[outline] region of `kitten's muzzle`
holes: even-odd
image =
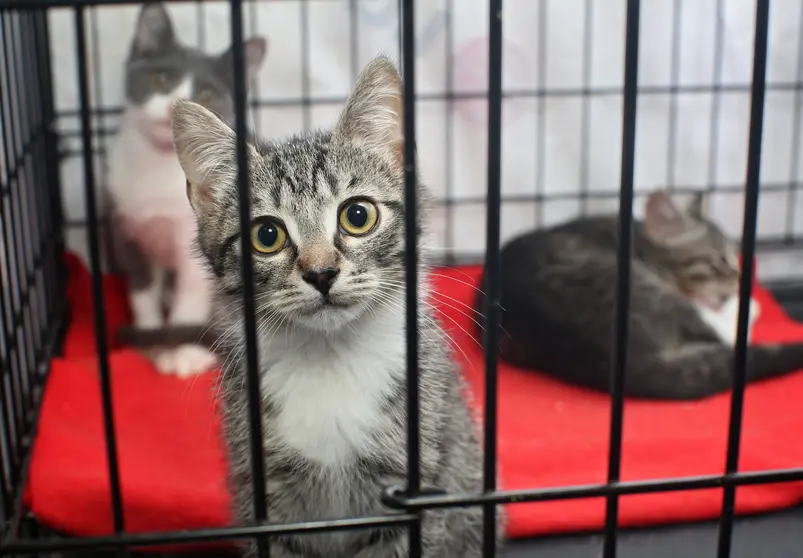
[[[303,280],[314,287],[325,296],[328,294],[340,271],[339,268],[330,267],[323,269],[312,269],[305,271],[302,275]]]

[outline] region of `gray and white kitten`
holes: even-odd
[[[333,131],[295,137],[268,147],[249,144],[253,260],[269,518],[279,523],[385,514],[380,498],[383,487],[406,482],[406,442],[405,255],[402,84],[393,63],[379,57],[365,67]],[[198,244],[215,278],[215,301],[224,325],[226,363],[223,384],[226,434],[230,452],[231,482],[238,521],[251,521],[253,495],[249,453],[241,304],[242,285],[234,131],[206,109],[190,102],[179,102],[174,110],[174,137],[198,221]],[[464,387],[441,329],[423,302],[420,307],[420,344],[421,462],[422,484],[455,493],[480,493],[482,455],[475,424],[463,396]],[[281,537],[271,542],[271,557],[386,558],[407,556],[408,535],[403,527]],[[424,556],[433,558],[481,556],[481,509],[466,508],[426,512],[423,527]],[[426,281],[422,281],[421,296],[426,297]],[[245,554],[255,555],[252,544]],[[419,200],[426,194],[419,185]]]
[[[166,326],[203,326],[210,317],[211,307],[208,282],[204,268],[192,254],[190,245],[195,235],[195,220],[186,196],[185,178],[173,148],[171,122],[173,104],[177,98],[191,98],[228,119],[233,116],[233,91],[232,50],[213,56],[183,45],[176,37],[167,11],[161,3],[149,3],[141,9],[125,68],[126,105],[119,134],[114,138],[109,155],[108,211],[110,215],[110,258],[128,279],[130,304],[135,328],[150,330]],[[186,343],[157,354],[154,362],[159,371],[184,376],[205,371],[215,364],[215,356],[204,347]],[[266,40],[254,37],[245,44],[249,78],[255,77],[265,55]]]
[[[738,293],[740,270],[737,246],[705,215],[702,196],[697,196],[687,208],[681,208],[663,190],[652,193],[646,202],[644,222],[634,222],[627,366],[624,391],[627,396],[661,399],[696,399],[720,393],[732,386],[739,300]],[[616,297],[618,218],[615,214],[580,218],[552,228],[529,232],[508,242],[501,251],[501,305],[505,308],[501,321],[500,348],[503,359],[522,367],[533,368],[566,381],[597,390],[609,391]],[[768,378],[803,369],[803,343],[787,345],[759,345],[748,348],[747,381]],[[757,301],[751,300],[748,337],[760,310]]]

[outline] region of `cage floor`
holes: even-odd
[[[641,558],[645,556],[652,558],[709,558],[716,555],[718,528],[717,521],[708,521],[680,525],[626,530],[620,534],[617,554],[618,558]],[[800,555],[800,531],[803,526],[803,506],[779,512],[736,518],[731,558],[789,558]],[[512,541],[505,547],[504,558],[597,558],[601,555],[602,537],[598,534],[587,534]],[[797,321],[803,321],[803,289],[796,285],[785,284],[780,288],[771,290],[788,314]]]
[[[108,516],[108,504],[100,505],[87,499],[89,488],[108,499],[108,482],[105,478],[105,457],[100,427],[96,423],[100,415],[97,386],[89,385],[97,381],[96,376],[83,373],[96,365],[96,359],[88,355],[79,359],[79,364],[90,368],[52,376],[50,380],[60,377],[56,387],[50,381],[48,389],[56,404],[44,405],[32,466],[33,511],[40,519],[57,529],[74,534],[98,534]],[[607,453],[607,443],[594,428],[608,423],[588,411],[599,406],[606,414],[611,406],[606,397],[601,400],[586,393],[572,396],[565,386],[557,386],[531,374],[522,375],[518,384],[510,384],[513,372],[500,367],[500,384],[508,387],[499,394],[518,395],[524,388],[525,403],[531,408],[535,397],[546,396],[549,403],[540,415],[528,415],[524,421],[511,399],[500,407],[500,437],[508,444],[500,446],[500,461],[504,488],[518,488],[509,484],[512,474],[517,474],[520,487],[578,484],[577,479],[542,477],[552,473],[564,475],[567,467],[566,453],[571,453],[577,462],[585,465],[583,482],[596,479],[596,472],[587,469],[590,446],[597,447],[601,465]],[[727,414],[728,397],[717,400],[681,405],[672,410],[683,413],[695,425],[691,430],[699,438],[689,446],[689,425],[682,421],[665,421],[667,408],[654,409],[629,402],[627,415],[635,422],[635,435],[625,448],[639,469],[630,469],[642,478],[662,478],[720,471],[724,454],[725,423],[720,424]],[[748,406],[743,439],[754,441],[743,446],[742,463],[745,470],[761,470],[800,466],[801,460],[797,446],[788,444],[788,437],[769,436],[777,443],[771,444],[773,451],[769,451],[767,434],[799,431],[799,424],[775,424],[775,420],[800,420],[798,402],[783,394],[803,392],[803,374],[780,380],[783,385],[755,385],[750,388],[753,401],[764,401],[759,408]],[[130,467],[123,472],[129,487],[137,487],[139,482],[154,481],[153,471],[159,469],[165,477],[168,466],[176,459],[153,462],[155,446],[149,442],[150,451],[131,443],[139,439],[125,434],[124,424],[147,426],[141,417],[149,416],[164,436],[164,424],[179,425],[172,419],[159,420],[141,405],[153,405],[155,392],[147,388],[156,376],[133,376],[138,370],[128,368],[122,375],[117,374],[114,384],[127,406],[114,405],[116,409],[133,409],[134,420],[118,421],[119,446],[124,463],[137,464],[137,469]],[[647,495],[624,498],[620,517],[624,526],[697,520],[716,517],[721,507],[721,497],[715,490],[681,494],[680,500],[669,495]],[[510,511],[517,511],[518,531],[510,534],[517,537],[573,532],[590,532],[601,527],[605,508],[577,500],[569,507],[559,503],[542,506],[514,506]],[[743,514],[782,508],[799,503],[801,486],[766,487],[758,492],[752,487],[740,489],[736,507]],[[148,483],[147,490],[129,491],[126,496],[127,524],[133,532],[171,528],[198,528],[206,525],[185,524],[165,526],[163,516],[157,525],[147,519],[152,515],[152,486]],[[569,421],[572,428],[550,429],[545,426],[556,422],[553,398],[555,389],[561,389],[559,395],[568,403],[577,404],[578,413],[557,413]],[[561,463],[550,462],[557,452],[549,449],[534,454],[520,451],[534,440],[552,440],[544,432],[559,435]],[[459,274],[460,282],[447,282],[465,286],[451,291],[455,299],[470,302],[471,285],[478,277],[478,269],[453,270]],[[579,549],[597,553],[597,539],[588,536],[556,539],[541,539],[531,543],[537,545],[564,544],[568,541],[580,541]],[[776,324],[766,311],[763,315],[765,335],[779,335],[772,325],[801,328],[784,317]],[[81,442],[89,458],[74,460],[75,447],[64,453],[64,433],[69,432],[69,439]],[[186,421],[190,395],[202,393],[197,389],[188,391],[181,383],[181,415]],[[511,556],[526,556],[531,542],[511,543],[508,551]],[[163,490],[175,488],[192,470],[183,468]],[[138,389],[148,396],[141,398],[125,385],[145,381]],[[193,420],[178,429],[182,440],[187,440]],[[474,371],[464,370],[474,388],[482,384],[481,378],[473,377]],[[201,433],[207,448],[210,437],[208,417]],[[197,498],[201,484],[190,478],[192,493]],[[634,533],[671,533],[672,529],[653,529]],[[103,509],[107,510],[102,521],[88,517]],[[669,451],[666,440],[684,442]],[[476,352],[469,341],[459,343],[469,352]],[[71,476],[70,470],[80,473],[81,485]],[[86,504],[78,514],[74,505],[80,501]],[[579,421],[589,427],[583,432],[577,432]],[[61,467],[52,468],[54,454]],[[68,336],[74,341],[80,327]],[[762,409],[761,417],[751,416]],[[64,483],[65,474],[73,481]],[[73,284],[70,289],[73,294],[77,285]],[[177,497],[177,502],[184,502],[184,497]],[[529,463],[538,463],[540,467],[532,467]],[[739,524],[747,524],[750,520],[744,519]],[[769,293],[762,294],[770,302]],[[89,279],[84,269],[82,277]]]
[[[626,530],[620,533],[617,556],[621,558],[710,558],[716,555],[718,529],[717,522],[701,522],[677,526]],[[800,555],[800,529],[803,524],[803,507],[780,512],[736,519],[731,558],[792,558]],[[501,558],[597,558],[601,555],[602,537],[597,534],[591,534],[512,541],[507,544],[501,554]],[[113,554],[100,555],[75,553],[63,558],[113,558]],[[164,555],[164,558],[206,558],[211,555]]]
[[[620,533],[617,554],[618,558],[709,558],[716,556],[718,529],[717,522],[704,522],[670,527],[629,530]],[[803,525],[803,507],[792,510],[752,517],[738,518],[735,526],[731,558],[792,558],[800,555],[800,530]],[[598,558],[601,554],[603,538],[599,535],[576,535],[567,537],[538,539],[510,542],[503,554],[503,558]]]

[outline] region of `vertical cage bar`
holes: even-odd
[[[41,148],[44,164],[41,168],[41,181],[38,192],[40,200],[44,228],[41,241],[48,247],[43,252],[43,285],[45,293],[45,305],[43,309],[47,331],[46,336],[50,338],[54,328],[58,327],[62,317],[61,305],[66,297],[58,295],[58,285],[64,285],[59,276],[60,271],[59,262],[63,253],[60,237],[60,218],[53,209],[53,188],[59,185],[58,176],[52,174],[57,164],[57,154],[50,149],[54,145],[52,95],[50,77],[48,44],[46,20],[47,16],[45,10],[39,10],[34,13],[34,56],[37,61],[40,97],[39,103],[42,140]]]
[[[16,329],[14,317],[17,308],[12,291],[16,274],[16,259],[14,249],[14,236],[11,194],[12,175],[14,156],[13,151],[11,113],[13,106],[10,94],[9,60],[10,50],[7,40],[6,25],[7,12],[0,12],[0,48],[3,72],[0,78],[0,143],[3,149],[4,168],[0,174],[0,233],[5,261],[5,273],[6,285],[0,285],[0,319],[3,323],[2,331],[6,350],[6,357],[0,380],[0,408],[5,411],[2,434],[2,443],[10,466],[7,490],[11,491],[13,486],[18,483],[17,472],[22,459],[17,441],[21,435],[17,415],[19,407],[15,400],[13,376],[14,361],[18,358],[18,353],[15,333]]]
[[[581,122],[580,200],[580,210],[582,215],[586,215],[588,210],[588,203],[590,184],[590,147],[591,109],[590,104],[591,96],[587,93],[591,86],[593,60],[592,56],[593,36],[593,0],[585,0],[584,7],[584,18],[583,59],[582,78],[583,88],[586,93],[582,95]]]
[[[445,198],[443,203],[445,224],[444,237],[445,265],[454,265],[454,249],[455,245],[454,226],[455,197],[453,180],[454,148],[454,124],[455,102],[453,98],[454,90],[454,56],[453,15],[455,4],[454,0],[447,0],[445,18],[445,67],[446,77],[445,92],[445,135],[444,139],[445,149],[444,181],[445,189]]]
[[[89,16],[91,28],[90,34],[91,50],[92,57],[91,62],[94,88],[92,94],[94,98],[95,105],[101,109],[94,114],[93,127],[101,132],[97,135],[97,142],[99,149],[101,178],[103,184],[108,184],[108,166],[107,155],[108,151],[107,138],[105,133],[107,120],[104,114],[103,87],[101,53],[102,45],[99,31],[98,12],[98,7],[89,7]],[[109,225],[108,215],[106,214],[107,204],[105,199],[100,199],[105,212],[101,215],[103,238],[108,238],[107,232]],[[112,265],[111,261],[106,261],[106,265]],[[100,193],[105,195],[105,190],[101,189]],[[104,253],[108,255],[108,250]]]
[[[408,476],[407,495],[412,498],[419,493],[421,485],[420,472],[419,393],[418,360],[418,257],[416,196],[417,182],[416,151],[415,44],[414,0],[401,0],[401,25],[404,127],[405,219],[406,321],[407,397],[407,462]],[[421,529],[420,520],[410,525],[409,532],[411,557],[421,557]]]
[[[300,7],[300,28],[301,54],[302,58],[301,63],[301,74],[302,116],[303,129],[307,133],[311,128],[311,110],[310,87],[310,55],[309,48],[310,44],[309,19],[309,0],[301,0]]]
[[[538,55],[537,70],[538,80],[536,137],[536,208],[536,227],[543,226],[544,214],[543,208],[545,201],[545,173],[547,161],[546,154],[546,135],[547,61],[547,38],[548,0],[539,0],[538,37]]]
[[[247,98],[243,27],[243,11],[242,0],[230,0],[231,32],[233,52],[235,119],[237,166],[242,263],[244,322],[246,346],[245,351],[248,385],[248,405],[250,428],[250,442],[255,520],[260,523],[267,519],[267,509],[263,439],[261,418],[259,368],[257,345],[252,252],[250,241],[250,191],[247,143],[247,123],[246,116]],[[257,538],[260,556],[268,556],[269,548],[264,538]]]
[[[785,239],[789,244],[794,240],[797,208],[799,159],[802,127],[801,120],[803,105],[803,90],[801,86],[803,82],[803,5],[801,10],[798,22],[798,29],[796,87],[794,94],[794,104],[792,121],[793,125],[790,159],[790,166],[789,183],[787,195],[787,210],[785,232]]]
[[[32,84],[31,89],[32,153],[31,157],[32,169],[31,201],[36,223],[34,266],[36,297],[35,311],[37,343],[35,348],[36,360],[35,365],[32,369],[31,379],[34,386],[38,387],[41,377],[42,365],[51,355],[45,353],[45,340],[49,338],[50,327],[48,318],[49,304],[46,286],[47,261],[46,257],[53,248],[47,242],[46,232],[48,227],[46,213],[46,206],[43,194],[46,190],[46,131],[44,123],[43,94],[43,86],[40,69],[42,62],[36,51],[36,12],[26,12],[27,31],[22,35],[26,41],[26,59],[31,61]],[[31,402],[32,408],[36,398],[33,389]]]
[[[206,13],[205,6],[205,1],[197,1],[196,4],[197,32],[199,49],[206,52],[205,14]]]
[[[12,70],[17,91],[18,104],[16,111],[18,119],[19,141],[17,180],[18,195],[17,199],[19,215],[25,218],[25,222],[19,222],[21,233],[21,246],[24,256],[24,276],[26,307],[23,312],[30,308],[31,302],[30,295],[33,266],[33,239],[31,233],[30,208],[29,191],[31,187],[31,179],[30,172],[32,167],[29,163],[32,146],[32,130],[31,115],[32,93],[29,89],[30,71],[30,63],[22,60],[25,54],[22,31],[25,13],[20,11],[16,13],[16,24],[12,26],[12,41],[17,55],[13,57]]]
[[[102,405],[114,531],[119,533],[124,531],[123,503],[120,487],[118,456],[112,398],[104,293],[100,262],[98,221],[96,211],[96,190],[93,161],[89,82],[87,63],[89,54],[87,50],[85,16],[84,8],[77,6],[74,10],[75,18],[76,46],[79,92],[79,103],[83,152],[83,170],[85,182],[85,205],[87,220],[95,333],[101,389]]]
[[[12,444],[11,430],[6,412],[1,412],[0,417],[0,491],[3,495],[4,502],[3,506],[9,516],[10,514],[13,491],[15,484],[14,474],[15,462],[15,450]],[[8,371],[8,351],[4,350],[0,356],[0,372],[4,377]],[[6,392],[4,379],[0,377],[0,408],[6,408]],[[5,324],[0,319],[0,332],[5,338]],[[0,305],[4,297],[0,295]]]
[[[7,491],[6,486],[7,486],[6,471],[1,461],[0,463],[0,526],[5,526],[10,519],[11,513],[11,504],[10,506],[11,499],[10,491]],[[0,365],[2,365],[1,360]]]
[[[16,464],[19,460],[14,442],[11,405],[6,380],[11,374],[12,335],[8,325],[9,297],[5,285],[0,282],[0,346],[0,517],[4,523],[13,515],[13,488],[16,484],[15,474]],[[4,91],[0,90],[0,153],[0,254],[4,255],[4,260],[0,265],[8,265],[9,252],[7,246],[8,242],[6,230],[4,225],[6,200],[10,195],[9,162],[7,154],[8,145],[4,131],[6,124],[6,101]],[[7,50],[2,36],[0,36],[0,51],[5,66]],[[0,270],[0,273],[9,273],[8,268]],[[0,33],[2,33],[3,22],[0,18]]]
[[[355,82],[359,72],[359,36],[360,30],[358,13],[360,0],[350,0],[350,19],[349,26],[350,30],[349,41],[349,60],[352,83]]]
[[[26,397],[27,387],[26,372],[30,367],[30,329],[26,323],[30,304],[30,294],[28,246],[28,231],[24,229],[27,221],[22,199],[28,187],[25,174],[27,169],[25,164],[27,145],[24,135],[26,101],[23,86],[26,77],[19,72],[17,64],[20,54],[16,36],[20,18],[19,12],[7,12],[5,33],[10,45],[11,56],[6,65],[11,115],[9,119],[12,142],[11,148],[13,164],[12,177],[9,183],[9,196],[7,208],[11,216],[9,227],[13,232],[12,239],[12,257],[15,266],[16,306],[12,315],[12,331],[16,359],[12,362],[13,372],[11,385],[17,404],[20,420],[17,425],[17,437],[13,443],[17,446],[20,457],[24,457],[26,450],[28,427]],[[19,483],[23,475],[24,458],[18,465],[17,478]]]
[[[39,12],[40,30],[36,37],[39,41],[38,58],[42,64],[42,91],[44,96],[43,107],[43,119],[46,130],[46,164],[49,234],[48,242],[53,245],[51,286],[53,300],[51,305],[53,316],[67,316],[67,297],[62,294],[66,284],[66,267],[62,257],[64,252],[63,209],[61,194],[61,179],[59,165],[59,148],[53,92],[53,76],[52,72],[48,12],[44,9]]]
[[[716,23],[714,43],[714,79],[711,103],[711,115],[709,135],[708,172],[708,185],[707,190],[710,196],[716,189],[716,184],[718,177],[719,131],[722,93],[721,89],[724,58],[724,0],[716,0]]]
[[[35,139],[32,108],[34,104],[36,93],[32,81],[32,62],[22,60],[30,56],[27,51],[25,25],[28,16],[27,12],[20,11],[17,15],[17,24],[14,28],[14,44],[19,53],[14,62],[17,85],[21,105],[18,110],[20,114],[21,142],[20,163],[22,167],[18,172],[18,201],[20,214],[25,219],[21,223],[25,268],[24,280],[26,305],[23,309],[23,331],[25,346],[25,363],[21,380],[26,417],[26,437],[22,444],[30,443],[28,436],[32,430],[31,413],[34,401],[33,385],[37,362],[37,354],[39,327],[36,311],[39,302],[36,278],[38,227],[36,216],[36,207],[33,200],[34,190],[34,169],[33,158],[35,150]]]
[[[681,33],[682,11],[682,0],[673,0],[672,37],[670,71],[669,116],[669,123],[666,164],[667,168],[666,186],[670,191],[674,190],[676,181],[676,170],[678,135],[678,97],[680,93],[678,92],[681,56]]]
[[[259,82],[258,76],[250,82],[249,99],[249,109],[254,128],[253,132],[256,138],[262,137],[262,129],[261,120],[257,112],[262,110],[257,105],[256,100],[261,99],[261,88]],[[249,0],[249,11],[250,33],[254,36],[260,36],[260,29],[258,13],[258,0]],[[268,39],[267,49],[268,57],[272,46]]]
[[[7,133],[6,164],[7,168],[6,205],[3,217],[10,217],[5,229],[11,240],[6,243],[6,256],[9,269],[9,287],[12,299],[10,329],[12,344],[9,350],[13,350],[15,358],[11,359],[10,382],[10,399],[13,400],[15,438],[12,442],[20,452],[20,441],[25,431],[25,413],[22,392],[22,372],[25,356],[22,337],[24,333],[22,322],[25,311],[24,295],[25,277],[25,268],[22,232],[20,228],[21,217],[18,203],[22,147],[19,110],[20,102],[14,61],[15,51],[13,32],[13,13],[7,10],[3,14],[3,27],[2,32],[5,55],[4,65],[6,98],[5,128]]]
[[[485,262],[487,282],[484,312],[487,322],[484,338],[485,381],[484,430],[484,459],[483,488],[486,493],[496,491],[497,461],[497,385],[498,343],[500,312],[500,243],[502,128],[503,12],[503,0],[489,0],[489,72],[487,180],[487,237]],[[495,504],[485,504],[483,508],[483,555],[493,557],[496,550],[496,520],[497,512]]]
[[[38,83],[38,66],[40,62],[36,57],[32,47],[35,31],[32,25],[33,12],[23,12],[22,17],[23,29],[21,33],[22,49],[28,76],[26,96],[29,100],[27,107],[28,137],[28,174],[27,199],[31,228],[30,242],[32,249],[30,279],[34,293],[30,311],[34,341],[32,348],[32,366],[29,367],[28,380],[31,386],[28,399],[29,408],[33,408],[34,400],[34,386],[36,382],[36,371],[40,362],[42,346],[46,328],[46,317],[41,314],[44,305],[41,276],[43,251],[45,247],[43,240],[43,232],[46,225],[42,212],[43,203],[40,197],[40,181],[42,173],[39,163],[42,157],[42,142],[43,134],[40,109],[41,99],[41,83]]]
[[[746,187],[741,252],[742,257],[739,293],[740,298],[737,327],[737,337],[734,352],[735,360],[725,473],[730,474],[738,471],[746,372],[748,321],[753,281],[757,216],[759,196],[765,94],[770,0],[756,0],[750,115],[746,177]],[[729,558],[731,550],[736,488],[727,485],[723,490],[723,500],[719,531],[718,558]]]
[[[640,22],[640,0],[627,0],[622,139],[621,168],[619,203],[616,304],[611,372],[611,392],[612,396],[608,470],[608,483],[615,483],[620,481],[624,403],[624,385],[626,372],[629,325],[634,177],[636,137],[638,87],[638,57]],[[608,496],[606,503],[605,534],[603,549],[603,558],[615,558],[617,551],[618,517],[618,494]]]

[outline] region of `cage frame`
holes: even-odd
[[[0,400],[5,404],[0,435],[3,457],[14,466],[1,467],[0,522],[4,527],[0,556],[76,550],[113,550],[121,553],[149,546],[257,537],[262,555],[267,555],[266,542],[271,536],[387,526],[407,526],[410,539],[410,556],[421,557],[421,518],[424,510],[469,505],[482,506],[484,556],[495,556],[496,535],[495,522],[498,505],[594,497],[607,500],[602,557],[615,558],[617,551],[619,497],[626,495],[714,488],[723,488],[717,557],[730,557],[736,487],[803,480],[803,468],[739,473],[739,454],[746,373],[748,306],[753,280],[765,96],[770,0],[756,0],[742,247],[743,267],[739,285],[740,299],[726,459],[723,474],[624,482],[620,479],[631,264],[637,100],[643,90],[638,87],[640,0],[626,0],[625,51],[618,255],[611,386],[610,445],[606,483],[521,490],[499,490],[496,483],[498,325],[500,320],[500,251],[503,4],[502,0],[488,0],[489,52],[487,206],[488,240],[484,259],[488,280],[484,311],[489,326],[484,337],[485,378],[483,492],[479,494],[449,494],[421,486],[419,467],[418,344],[417,318],[416,157],[414,141],[404,142],[405,182],[407,257],[406,292],[408,408],[407,486],[388,487],[381,497],[390,512],[382,516],[306,522],[284,525],[270,523],[267,513],[258,386],[258,362],[252,281],[244,281],[245,330],[249,412],[256,524],[175,532],[127,533],[125,528],[112,406],[95,199],[94,135],[90,103],[86,8],[100,5],[139,4],[130,0],[0,0],[0,37],[5,55],[3,84],[11,84],[11,75],[21,75],[13,92],[0,93],[0,131],[3,135],[5,170],[0,175],[0,216],[28,204],[12,196],[12,182],[19,191],[18,173],[31,173],[31,150],[36,149],[48,165],[28,179],[43,184],[48,206],[37,211],[36,234],[42,241],[31,249],[13,226],[4,225],[1,248],[10,258],[17,281],[14,301],[5,300],[11,289],[0,289],[0,308],[14,307],[13,317],[0,316],[4,356],[15,352],[16,364],[1,360]],[[26,518],[22,498],[27,479],[27,466],[48,364],[67,325],[68,309],[58,295],[66,275],[60,256],[64,250],[64,227],[58,169],[58,152],[47,9],[58,7],[73,9],[77,43],[79,106],[93,298],[114,531],[110,536],[41,539],[21,535]],[[248,179],[243,0],[228,0],[231,11],[231,33],[234,46],[235,114],[243,275],[252,278],[253,266],[249,244]],[[414,0],[400,0],[405,138],[415,138],[415,73]],[[18,335],[29,334],[20,315],[30,310],[34,286],[48,309],[35,340],[26,343],[27,360],[20,356]],[[8,59],[8,45],[20,46],[37,59],[33,73],[9,71],[20,62]],[[15,17],[31,30],[28,42],[9,21]],[[35,94],[36,102],[30,104],[24,94]],[[12,116],[21,106],[24,116]],[[41,288],[35,276],[42,273]]]

